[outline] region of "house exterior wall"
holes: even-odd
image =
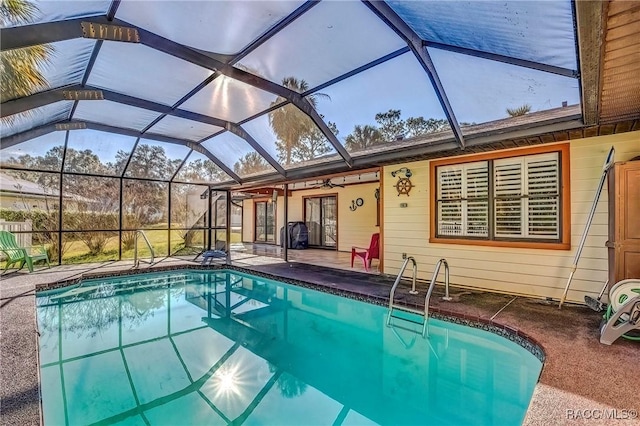
[[[0,193],[0,208],[14,210],[29,210],[36,209],[45,210],[47,206],[51,207],[58,204],[58,197],[51,197],[47,200],[44,196],[23,194],[5,193]]]
[[[243,214],[242,237],[242,242],[248,243],[252,243],[255,238],[255,228],[254,224],[255,216],[255,209],[253,200],[248,199],[243,201]]]
[[[288,222],[304,221],[304,197],[337,195],[338,223],[338,251],[351,251],[351,246],[368,247],[372,234],[380,231],[376,224],[376,215],[377,209],[375,195],[375,191],[379,186],[379,182],[360,184],[348,185],[343,188],[338,187],[327,190],[314,189],[293,191],[288,201],[289,206]],[[254,200],[244,200],[243,205],[243,242],[253,242],[255,230]],[[277,224],[276,239],[280,245],[280,229],[284,224],[284,197],[280,196],[277,200],[276,211]],[[357,198],[362,198],[364,202],[362,206],[356,208],[353,212],[350,208]]]
[[[343,188],[338,187],[326,190],[317,189],[294,191],[289,200],[289,221],[304,221],[304,197],[337,195],[338,227],[337,231],[338,239],[338,251],[351,251],[351,246],[368,247],[373,233],[380,232],[376,224],[376,208],[375,189],[379,187],[379,182],[362,184],[348,185]],[[353,211],[350,209],[352,202],[361,197],[364,203]]]
[[[446,258],[450,267],[451,286],[455,286],[537,297],[559,299],[565,287],[602,172],[602,166],[611,146],[615,147],[615,161],[626,161],[640,155],[640,131],[613,135],[570,140],[571,209],[571,250],[557,250],[482,246],[458,244],[429,243],[431,194],[429,193],[430,161],[412,162],[383,167],[383,207],[384,229],[382,242],[384,263],[383,272],[396,276],[402,263],[402,252],[417,259],[419,279],[430,280],[436,263],[441,258]],[[583,303],[585,294],[596,297],[607,279],[607,251],[608,195],[605,185],[566,300]],[[409,167],[413,174],[411,180],[415,186],[408,197],[404,195],[398,196],[394,187],[396,180],[390,173],[402,166]],[[408,203],[407,207],[401,208],[399,203]]]

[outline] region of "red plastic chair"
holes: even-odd
[[[356,257],[362,258],[366,272],[371,266],[372,259],[379,259],[379,247],[380,233],[374,233],[371,238],[370,244],[368,248],[352,247],[351,258],[351,266],[353,269],[354,259]]]

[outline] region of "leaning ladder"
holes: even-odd
[[[407,321],[413,322],[418,324],[422,324],[422,337],[429,337],[428,332],[428,323],[429,303],[432,292],[442,264],[445,266],[445,295],[443,299],[448,301],[452,299],[449,295],[449,267],[446,259],[440,259],[437,263],[425,298],[424,311],[401,305],[394,303],[394,298],[396,289],[409,262],[413,262],[413,277],[411,294],[415,294],[419,293],[415,290],[417,267],[414,257],[407,257],[404,262],[396,279],[391,289],[389,301],[389,309],[387,317],[386,325],[392,327],[392,318],[396,318]],[[422,316],[422,321],[413,321],[406,318],[394,315],[394,309],[412,313]]]

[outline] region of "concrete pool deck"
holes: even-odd
[[[435,291],[430,306],[433,311],[453,312],[464,318],[492,321],[530,337],[542,346],[546,354],[546,360],[540,380],[536,387],[524,424],[529,425],[568,424],[640,424],[640,420],[624,418],[640,410],[640,343],[620,339],[611,346],[600,345],[599,338],[600,315],[583,306],[566,305],[560,311],[556,304],[534,299],[489,293],[470,292],[452,288],[455,302],[442,302]],[[36,425],[41,423],[37,359],[37,334],[35,316],[35,285],[76,278],[83,274],[104,273],[131,269],[132,263],[123,261],[99,264],[68,265],[38,270],[32,274],[21,272],[4,275],[0,284],[0,419],[1,425]],[[307,282],[332,289],[344,290],[379,299],[387,299],[393,277],[368,274],[294,262],[288,264],[276,259],[259,256],[234,257],[234,264],[254,271]],[[408,285],[401,289],[399,296],[411,305],[424,299],[426,284],[419,283],[420,294],[414,297],[408,294]],[[168,258],[157,266],[195,265],[187,260]]]

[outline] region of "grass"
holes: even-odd
[[[204,238],[206,231],[198,232],[195,237],[190,247],[185,247],[181,232],[176,230],[171,231],[169,242],[167,239],[167,230],[147,230],[145,232],[153,249],[156,257],[163,257],[169,255],[169,249],[171,254],[196,254],[205,248]],[[82,263],[108,261],[118,259],[118,237],[112,237],[105,246],[104,250],[100,253],[96,255],[91,255],[87,246],[81,241],[74,241],[67,245],[63,255],[63,263],[67,264],[72,263]],[[143,241],[138,241],[139,250],[137,255],[142,258],[150,258],[150,252]],[[122,259],[133,259],[134,255],[134,249],[126,250],[122,250]],[[232,243],[242,242],[240,233],[232,233],[231,238]]]
[[[153,229],[144,231],[152,246],[156,257],[164,257],[168,255],[170,249],[170,254],[176,254],[195,255],[205,248],[206,230],[198,231],[195,236],[191,247],[184,247],[183,231],[172,230],[168,240],[168,231],[165,229]],[[90,254],[89,249],[83,241],[75,240],[66,242],[63,255],[62,263],[67,264],[74,264],[109,261],[118,259],[118,237],[113,235],[108,241],[103,251],[97,254]],[[138,254],[140,258],[150,258],[150,252],[143,241],[138,241],[139,250]],[[134,255],[134,249],[122,250],[122,260],[133,259]],[[242,239],[241,233],[237,232],[232,232],[231,237],[231,243],[239,243]],[[0,268],[4,267],[4,260],[0,264]],[[225,238],[222,234],[218,238]]]

